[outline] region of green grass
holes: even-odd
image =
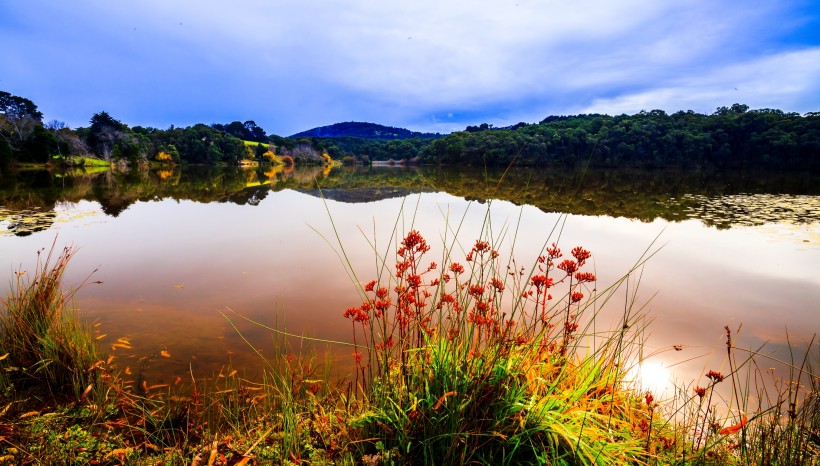
[[[65,163],[70,166],[77,167],[81,167],[110,168],[111,163],[105,160],[91,157],[75,156],[67,158],[60,156],[55,156],[51,159],[57,163]]]
[[[271,145],[268,143],[263,143],[255,141],[242,140],[246,146],[251,146],[255,147],[259,145],[261,145],[266,148],[267,148]]]

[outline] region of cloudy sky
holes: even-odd
[[[72,127],[85,126],[92,114],[105,110],[128,125],[163,127],[253,119],[269,133],[284,135],[342,121],[366,121],[424,131],[448,132],[484,122],[498,126],[538,121],[551,114],[601,113],[616,114],[656,109],[713,112],[717,107],[742,102],[753,108],[774,108],[797,112],[820,111],[820,3],[815,0],[667,0],[344,0],[142,0],[80,0],[68,2],[0,0],[0,90],[32,99],[48,119],[62,120]]]

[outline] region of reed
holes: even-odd
[[[56,248],[56,239],[50,250],[37,252],[37,262],[33,274],[23,271],[18,271],[6,297],[0,299],[0,351],[2,370],[0,374],[0,383],[5,387],[12,385],[41,387],[53,397],[73,396],[76,401],[85,398],[99,382],[95,365],[100,359],[90,327],[80,319],[72,300],[76,289],[65,290],[62,285],[65,270],[77,249],[73,247]]]

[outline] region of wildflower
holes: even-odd
[[[549,258],[558,258],[562,257],[561,249],[557,247],[555,243],[552,243],[552,246],[547,248],[547,252],[549,256]]]
[[[575,273],[578,268],[578,264],[574,261],[568,259],[561,262],[557,267],[561,270],[565,271],[567,275],[571,275]]]
[[[457,275],[464,272],[464,268],[461,264],[453,262],[450,266],[450,271]]]
[[[496,290],[500,292],[504,290],[504,286],[503,282],[499,279],[498,278],[495,278],[491,279],[490,283]]]
[[[711,379],[713,383],[718,383],[723,381],[725,377],[720,372],[712,370],[710,370],[706,375],[707,378]]]
[[[430,249],[425,240],[418,231],[414,230],[408,233],[404,240],[403,239],[401,244],[404,247],[399,250],[401,251],[406,251],[406,250],[413,251],[426,252]],[[401,252],[399,252],[399,255],[405,255]]]
[[[651,392],[646,392],[645,397],[645,401],[648,406],[651,406],[654,401],[654,397]]]
[[[417,288],[421,285],[422,281],[421,277],[418,274],[414,274],[407,277],[407,282],[409,287],[412,288]]]
[[[454,341],[456,337],[457,337],[459,333],[459,329],[455,328],[451,328],[448,332],[448,337],[449,341]]]
[[[585,263],[587,259],[591,257],[591,253],[587,250],[584,249],[580,246],[573,248],[571,253],[576,260],[579,266],[581,266]]]
[[[553,280],[544,275],[540,274],[532,277],[531,280],[531,284],[536,287],[536,289],[540,291],[540,289],[545,287],[548,288],[553,285]]]
[[[371,292],[373,291],[376,284],[376,280],[372,280],[365,285],[364,290],[367,292]]]
[[[469,290],[469,294],[477,298],[481,297],[481,296],[484,292],[484,287],[480,285],[470,285]]]
[[[579,272],[575,274],[575,276],[576,280],[580,283],[587,282],[592,282],[596,280],[596,276],[592,273],[588,272]]]
[[[579,302],[584,297],[583,293],[582,293],[578,291],[574,291],[571,295],[571,301],[574,303]]]
[[[362,354],[358,352],[353,352],[352,355],[356,364],[359,365],[361,362],[362,358]]]
[[[482,252],[490,249],[489,244],[488,242],[484,241],[477,240],[475,245],[473,249],[477,252]]]
[[[706,392],[706,388],[698,386],[695,388],[695,392],[696,394],[699,398],[703,398],[705,396]]]
[[[350,307],[344,312],[343,317],[348,318],[354,318],[356,315],[359,309],[355,307]]]

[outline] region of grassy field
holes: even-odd
[[[628,306],[617,328],[592,330],[596,312],[624,282],[600,289],[587,264],[592,253],[577,245],[568,250],[546,243],[542,254],[527,265],[510,267],[496,249],[498,239],[488,234],[463,248],[457,238],[443,238],[446,252],[434,262],[427,257],[430,247],[421,233],[413,230],[402,237],[393,253],[381,255],[372,281],[360,281],[361,303],[339,313],[351,328],[349,348],[353,370],[344,380],[331,380],[329,364],[289,347],[286,333],[271,327],[273,349],[265,348],[267,371],[259,381],[241,378],[237,369],[228,367],[208,381],[183,373],[174,385],[149,386],[130,380],[115,355],[95,346],[95,332],[80,319],[71,303],[72,289],[65,290],[61,278],[76,249],[55,247],[41,256],[33,275],[19,270],[0,311],[0,464],[168,464],[191,465],[304,464],[598,464],[810,465],[820,462],[820,383],[815,372],[819,345],[785,363],[793,369],[787,379],[764,384],[770,362],[757,352],[734,347],[732,330],[726,329],[727,374],[711,370],[700,379],[678,387],[673,397],[661,400],[635,386],[628,375],[641,350],[639,335],[645,329],[641,313]],[[729,400],[715,395],[717,388],[731,385]],[[125,337],[116,342],[118,351],[128,351],[131,343]]]

